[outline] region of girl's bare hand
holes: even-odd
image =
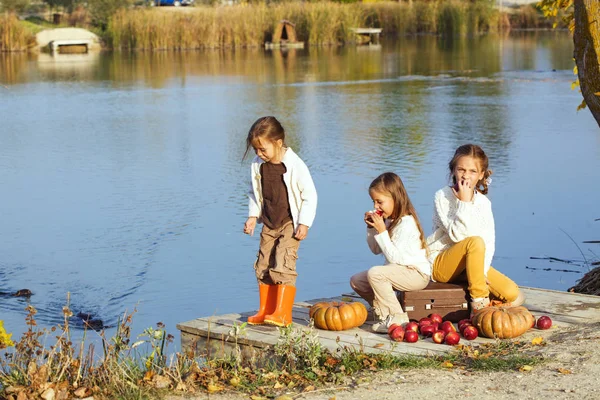
[[[308,231],[308,227],[305,225],[299,224],[297,230],[296,228],[295,238],[298,240],[304,240],[307,236]]]
[[[472,188],[467,180],[459,180],[453,189],[457,198],[464,202],[468,202],[472,201],[474,188]]]
[[[373,227],[372,223],[373,221],[371,217],[372,213],[371,211],[367,211],[364,216],[364,220],[368,227]]]
[[[256,226],[257,218],[255,217],[249,217],[245,223],[243,232],[252,236],[254,232]]]
[[[365,222],[371,227],[376,229],[378,233],[381,233],[387,230],[383,217],[375,213],[371,213],[370,215],[370,219],[365,219]]]

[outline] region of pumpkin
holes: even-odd
[[[314,326],[320,329],[336,331],[344,330],[360,326],[367,320],[367,312],[366,308],[362,303],[356,302],[351,303],[339,302],[319,302],[312,306],[309,311],[309,316],[314,322]]]
[[[481,336],[492,338],[504,339],[517,337],[529,330],[532,326],[534,318],[527,308],[521,306],[517,307],[487,307],[476,312],[472,319],[472,323],[478,330]]]

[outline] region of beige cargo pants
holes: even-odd
[[[395,264],[389,264],[381,266],[375,266],[366,271],[363,271],[352,276],[350,280],[350,285],[354,290],[358,294],[370,304],[374,307],[374,312],[382,319],[390,315],[396,315],[404,312],[396,296],[395,290],[402,291],[409,291],[420,290],[426,287],[430,281],[430,276],[423,273],[414,267]]]
[[[300,241],[294,238],[294,229],[293,222],[290,222],[277,229],[271,229],[264,225],[261,232],[259,249],[256,261],[254,267],[257,279],[260,283],[268,285],[280,285],[295,286],[297,276],[296,267],[297,254],[299,247]]]

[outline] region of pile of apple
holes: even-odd
[[[389,327],[388,332],[391,339],[398,342],[405,342],[412,343],[417,342],[419,338],[419,334],[425,337],[431,337],[434,342],[439,344],[444,343],[448,345],[457,345],[460,341],[460,337],[459,332],[466,340],[473,340],[478,337],[478,332],[477,327],[473,326],[470,319],[463,319],[458,322],[458,333],[456,329],[451,321],[443,321],[442,315],[436,314],[430,314],[428,317],[422,318],[418,321],[410,321],[404,328],[400,325],[394,324]],[[534,318],[533,326],[543,330],[548,329],[552,326],[552,320],[547,316],[541,316],[536,322]]]
[[[430,314],[428,317],[422,318],[418,321],[410,321],[405,327],[395,324],[389,327],[388,332],[391,339],[398,342],[404,341],[410,343],[418,342],[419,334],[425,337],[431,337],[434,342],[439,344],[444,343],[448,345],[455,345],[459,343],[461,334],[466,340],[473,340],[478,337],[478,332],[476,327],[472,325],[470,319],[464,319],[458,322],[458,332],[452,321],[443,321],[442,315],[436,314]]]

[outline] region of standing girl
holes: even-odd
[[[407,291],[424,289],[430,281],[430,264],[428,260],[424,234],[415,210],[410,200],[400,177],[393,173],[386,172],[376,178],[369,187],[369,194],[373,201],[375,211],[365,213],[364,220],[367,225],[367,243],[374,254],[384,254],[387,263],[382,266],[375,266],[351,277],[350,284],[354,291],[367,301],[371,305],[378,320],[372,327],[375,332],[386,333],[389,326],[396,324],[402,325],[408,323],[409,319],[398,300],[394,290]]]
[[[465,275],[468,282],[468,288],[471,298],[471,313],[490,305],[490,293],[499,301],[508,305],[521,305],[525,299],[523,294],[514,282],[491,266],[491,262],[495,251],[495,228],[490,199],[485,196],[488,191],[489,178],[492,173],[488,168],[488,157],[478,145],[466,144],[457,149],[449,164],[452,185],[438,190],[435,195],[433,222],[433,232],[427,239],[430,252],[430,260],[433,264],[432,277],[435,282],[450,282],[464,280]]]
[[[266,323],[279,326],[289,326],[292,322],[292,311],[296,290],[295,286],[297,274],[296,269],[297,252],[301,240],[305,239],[315,217],[317,204],[317,193],[309,171],[305,164],[290,148],[285,146],[285,134],[284,129],[276,117],[268,116],[257,120],[250,129],[246,140],[247,146],[244,158],[252,146],[256,154],[251,165],[251,184],[249,192],[249,216],[244,226],[244,233],[253,235],[257,222],[263,224],[258,255],[254,267],[258,282],[260,303],[258,313],[248,318],[249,324],[261,324]]]

